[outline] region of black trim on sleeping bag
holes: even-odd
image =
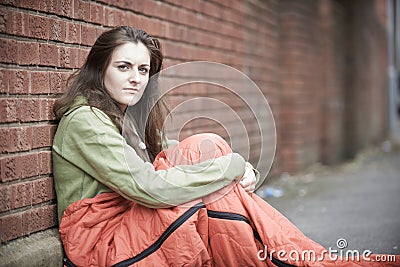
[[[207,213],[210,218],[221,219],[237,221],[241,221],[246,223],[252,227],[254,238],[262,244],[263,244],[262,240],[259,234],[256,229],[253,228],[249,219],[244,216],[240,214],[227,212],[215,211],[211,210],[207,210]],[[272,257],[271,259],[272,263],[279,267],[296,267],[295,265],[291,265]]]
[[[246,222],[248,224],[251,226],[251,224],[249,220],[244,216],[239,214],[227,212],[223,212],[210,210],[207,210],[207,213],[209,217],[219,219],[233,220]],[[256,230],[253,229],[253,233],[255,238],[262,244],[263,243],[259,234]]]
[[[64,266],[69,267],[78,267],[72,263],[67,257],[67,255],[66,257],[64,253],[64,255],[63,262]]]

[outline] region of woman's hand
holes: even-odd
[[[242,178],[239,183],[244,188],[246,192],[251,193],[255,190],[256,182],[256,177],[255,172],[254,172],[252,167],[248,166],[246,166],[245,172]]]

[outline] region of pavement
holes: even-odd
[[[279,178],[267,180],[267,187],[283,190],[284,194],[280,197],[265,197],[264,199],[283,214],[306,235],[326,248],[339,249],[357,250],[361,253],[368,249],[373,253],[400,254],[400,150],[384,147],[385,153],[380,147],[368,149],[362,152],[352,161],[332,167],[316,165],[305,172],[294,176],[284,174]],[[266,187],[262,187],[256,193],[261,194]],[[337,242],[341,242],[338,248]]]

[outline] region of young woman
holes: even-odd
[[[54,112],[60,121],[53,143],[53,168],[60,226],[60,233],[66,256],[65,265],[72,266],[177,266],[321,266],[321,262],[300,259],[284,261],[274,256],[262,258],[259,252],[265,250],[264,254],[272,250],[287,249],[300,252],[306,248],[321,253],[323,248],[307,238],[285,218],[254,194],[248,194],[255,189],[256,172],[240,155],[233,153],[224,140],[213,134],[201,134],[190,137],[167,149],[161,128],[167,112],[162,98],[157,95],[157,86],[151,86],[150,78],[161,70],[163,58],[158,40],[143,31],[129,27],[118,27],[101,34],[93,46],[82,68],[72,76],[71,82],[65,94],[55,103]],[[133,110],[126,139],[121,135],[124,116],[128,106],[133,106]],[[212,143],[210,153],[205,156],[200,146],[205,142]],[[330,266],[340,266],[338,262],[327,259],[323,263]],[[173,155],[180,155],[191,162],[184,162]],[[354,262],[351,266],[362,266]],[[140,116],[148,112],[149,116]]]
[[[150,163],[162,149],[162,125],[166,116],[166,109],[162,98],[155,103],[148,120],[136,123],[146,125],[144,143],[128,144],[121,134],[124,113],[128,105],[137,105],[139,109],[149,108],[150,96],[154,96],[155,87],[147,86],[149,78],[160,71],[163,59],[158,40],[153,38],[143,31],[129,27],[118,27],[102,34],[93,46],[84,65],[72,78],[72,82],[64,95],[55,102],[54,111],[60,122],[53,143],[53,167],[58,206],[58,218],[61,223],[63,213],[70,204],[82,199],[92,198],[104,192],[115,192],[127,199],[151,208],[165,208],[184,203],[210,194],[228,185],[235,179],[242,179],[241,184],[249,191],[254,190],[256,179],[249,170],[244,178],[243,175],[250,166],[240,155],[234,153],[208,162],[203,162],[192,167],[186,166],[184,172],[181,167],[156,171]],[[134,136],[129,140],[139,140],[140,136]],[[126,156],[130,158],[127,163]]]

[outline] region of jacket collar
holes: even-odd
[[[70,114],[72,112],[78,108],[82,106],[88,105],[87,99],[83,96],[79,95],[80,96],[77,96],[64,114],[64,116],[66,116]]]

